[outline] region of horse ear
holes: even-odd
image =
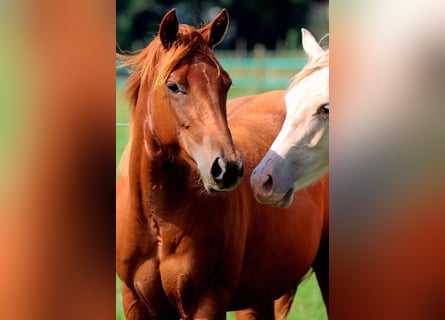
[[[222,9],[218,15],[213,21],[203,28],[203,34],[207,39],[208,44],[212,48],[222,42],[223,39],[227,31],[229,23],[229,17],[228,13],[226,9]]]
[[[320,46],[312,34],[307,30],[303,28],[301,29],[302,35],[302,42],[303,48],[307,56],[309,61],[313,60],[320,56],[324,53],[324,51]]]
[[[178,20],[176,16],[176,9],[172,9],[167,13],[166,13],[162,20],[160,25],[159,32],[160,39],[163,45],[168,50],[176,39],[176,36],[179,28],[179,24]]]

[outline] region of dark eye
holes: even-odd
[[[318,108],[317,112],[318,114],[322,114],[329,115],[329,103],[326,103],[322,105]]]
[[[176,83],[170,82],[171,83],[167,83],[167,87],[170,92],[173,93],[180,93],[181,91],[179,87]]]

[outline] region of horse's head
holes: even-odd
[[[146,79],[150,79],[145,87],[142,80],[137,101],[145,112],[144,134],[146,140],[160,150],[167,150],[171,156],[180,157],[193,167],[197,167],[205,187],[210,192],[231,190],[235,188],[243,176],[243,162],[233,143],[226,116],[226,101],[231,79],[215,58],[212,48],[221,42],[227,30],[229,20],[227,11],[223,10],[212,22],[199,29],[179,23],[174,9],[165,15],[160,25],[158,35],[147,48],[146,56],[152,55],[150,63],[145,63]],[[142,97],[145,91],[146,99]]]
[[[258,201],[279,206],[288,206],[292,201],[292,196],[294,192],[310,184],[321,177],[328,170],[329,158],[329,52],[322,49],[309,31],[302,28],[303,46],[308,58],[308,62],[304,69],[297,75],[287,91],[285,97],[287,112],[285,121],[281,130],[266,155],[255,169],[251,177],[251,183]]]

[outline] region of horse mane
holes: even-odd
[[[329,49],[328,49],[320,56],[314,61],[305,65],[303,69],[295,75],[292,79],[292,81],[288,88],[288,90],[289,90],[299,83],[300,81],[309,76],[317,71],[329,66]]]
[[[167,78],[180,61],[192,53],[198,52],[208,57],[216,66],[219,74],[220,66],[215,57],[212,50],[207,41],[202,34],[206,30],[202,29],[197,29],[188,25],[180,24],[176,39],[168,50],[164,48],[158,34],[145,48],[126,55],[120,54],[115,55],[121,62],[117,68],[129,67],[129,76],[123,89],[123,93],[130,103],[129,127],[130,127],[129,141],[122,154],[119,166],[119,175],[128,176],[129,158],[133,137],[135,112],[141,88],[149,88],[149,93],[153,92],[166,82]]]

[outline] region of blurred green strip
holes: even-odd
[[[17,181],[19,169],[23,164],[26,131],[29,129],[29,116],[27,113],[30,105],[29,100],[33,95],[34,89],[30,84],[30,64],[27,58],[28,47],[25,44],[26,40],[23,31],[18,24],[19,20],[14,13],[2,11],[0,15],[0,42],[2,45],[2,50],[0,50],[0,162],[0,193],[11,192],[11,183]]]

